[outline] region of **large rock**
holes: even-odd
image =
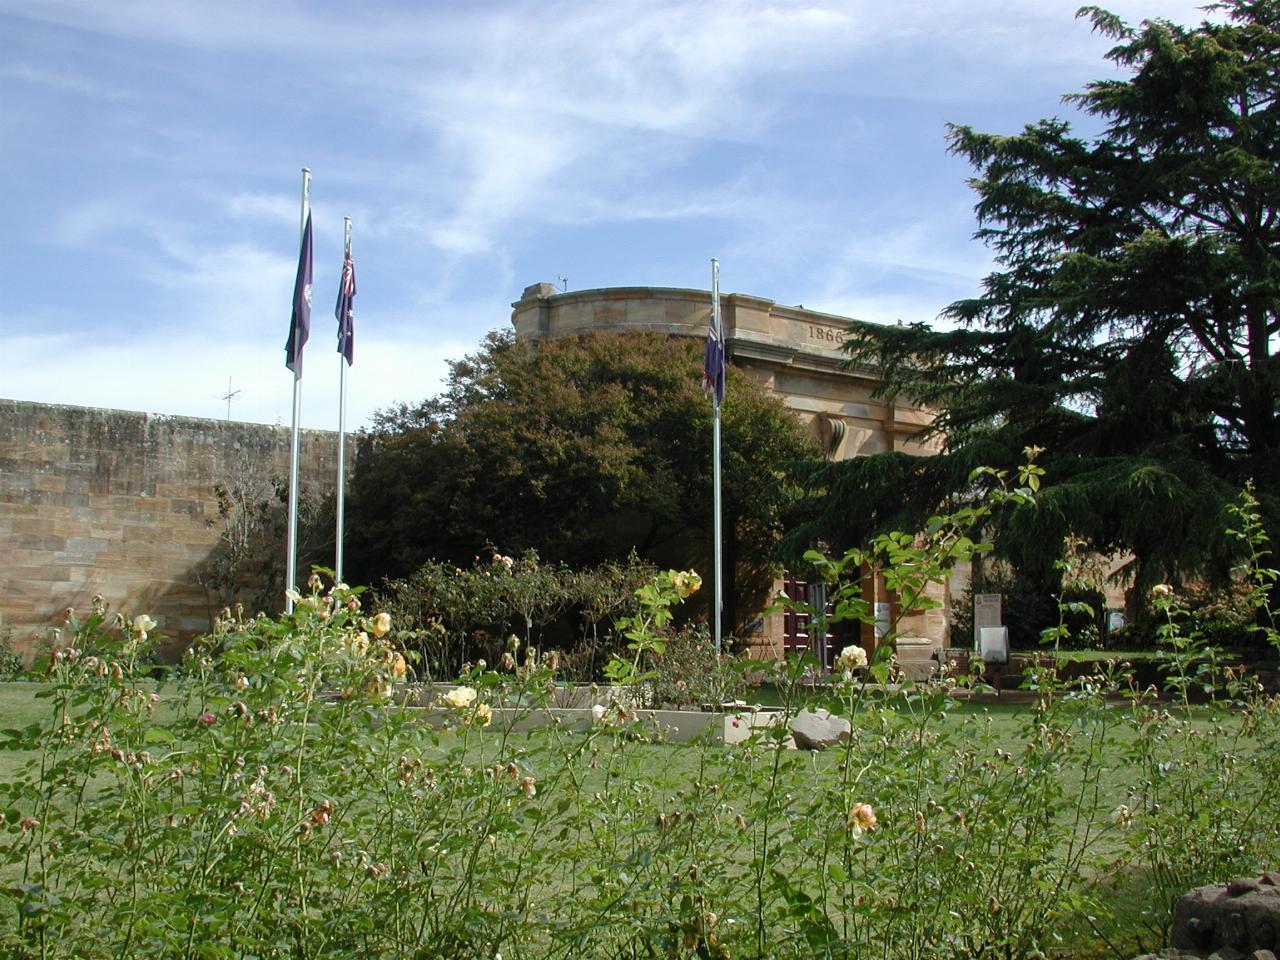
[[[820,750],[848,739],[851,735],[851,724],[845,719],[832,715],[825,709],[819,708],[815,710],[802,710],[791,720],[790,727],[796,746],[803,749]]]
[[[1229,883],[1198,888],[1185,895],[1175,907],[1170,938],[1171,947],[1223,960],[1269,960],[1280,947],[1280,872],[1269,872],[1258,878],[1235,879]]]

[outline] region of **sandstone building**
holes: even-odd
[[[841,459],[895,450],[927,456],[933,449],[912,441],[912,436],[928,421],[929,413],[918,408],[877,400],[870,396],[880,383],[874,371],[844,369],[841,349],[849,319],[733,292],[721,297],[721,311],[728,361],[782,399],[814,432],[829,459]],[[532,341],[593,331],[645,330],[660,334],[706,338],[712,295],[704,290],[651,287],[628,287],[562,292],[550,282],[528,286],[513,307],[512,322],[519,337]],[[828,647],[828,656],[841,644],[841,638],[809,638],[807,618],[774,614],[755,621],[749,639],[759,655],[773,655],[802,646]],[[936,647],[948,643],[948,598],[943,588],[936,597],[944,603],[941,609],[903,616],[899,628],[909,634],[930,639]],[[883,618],[897,618],[899,611],[878,577],[864,577],[864,596],[873,597]],[[808,602],[811,586],[790,579],[779,586]],[[858,640],[868,646],[874,643],[876,630],[865,626]]]

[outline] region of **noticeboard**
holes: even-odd
[[[1002,595],[998,593],[990,594],[973,594],[973,614],[974,650],[978,650],[982,627],[1002,627]]]

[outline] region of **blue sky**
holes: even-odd
[[[6,294],[0,301],[1,397],[224,418],[228,377],[236,391],[232,419],[289,423],[292,380],[283,363],[298,239],[300,168],[310,166],[315,227],[315,309],[302,395],[304,426],[336,428],[338,372],[333,320],[344,214],[352,217],[357,276],[356,361],[349,380],[349,426],[359,427],[375,409],[435,393],[450,359],[472,351],[488,330],[509,328],[510,304],[527,284],[566,277],[570,289],[625,285],[708,287],[710,256],[720,258],[722,288],[872,321],[931,320],[948,302],[974,293],[991,263],[974,232],[968,166],[944,151],[947,120],[1004,133],[1047,115],[1071,116],[1059,96],[1110,74],[1105,41],[1063,0],[938,0],[898,5],[869,0],[794,2],[377,2],[358,4],[272,0],[0,0],[0,186],[4,199]],[[1185,0],[1125,0],[1104,5],[1134,22],[1150,16],[1195,23],[1202,14]]]

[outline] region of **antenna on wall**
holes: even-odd
[[[563,293],[567,292],[568,282],[566,277],[562,276],[557,277],[561,284],[561,292]]]
[[[227,416],[226,418],[229,422],[231,415],[231,402],[233,398],[241,392],[239,389],[232,391],[232,378],[228,377],[228,393],[219,399],[227,400]]]

